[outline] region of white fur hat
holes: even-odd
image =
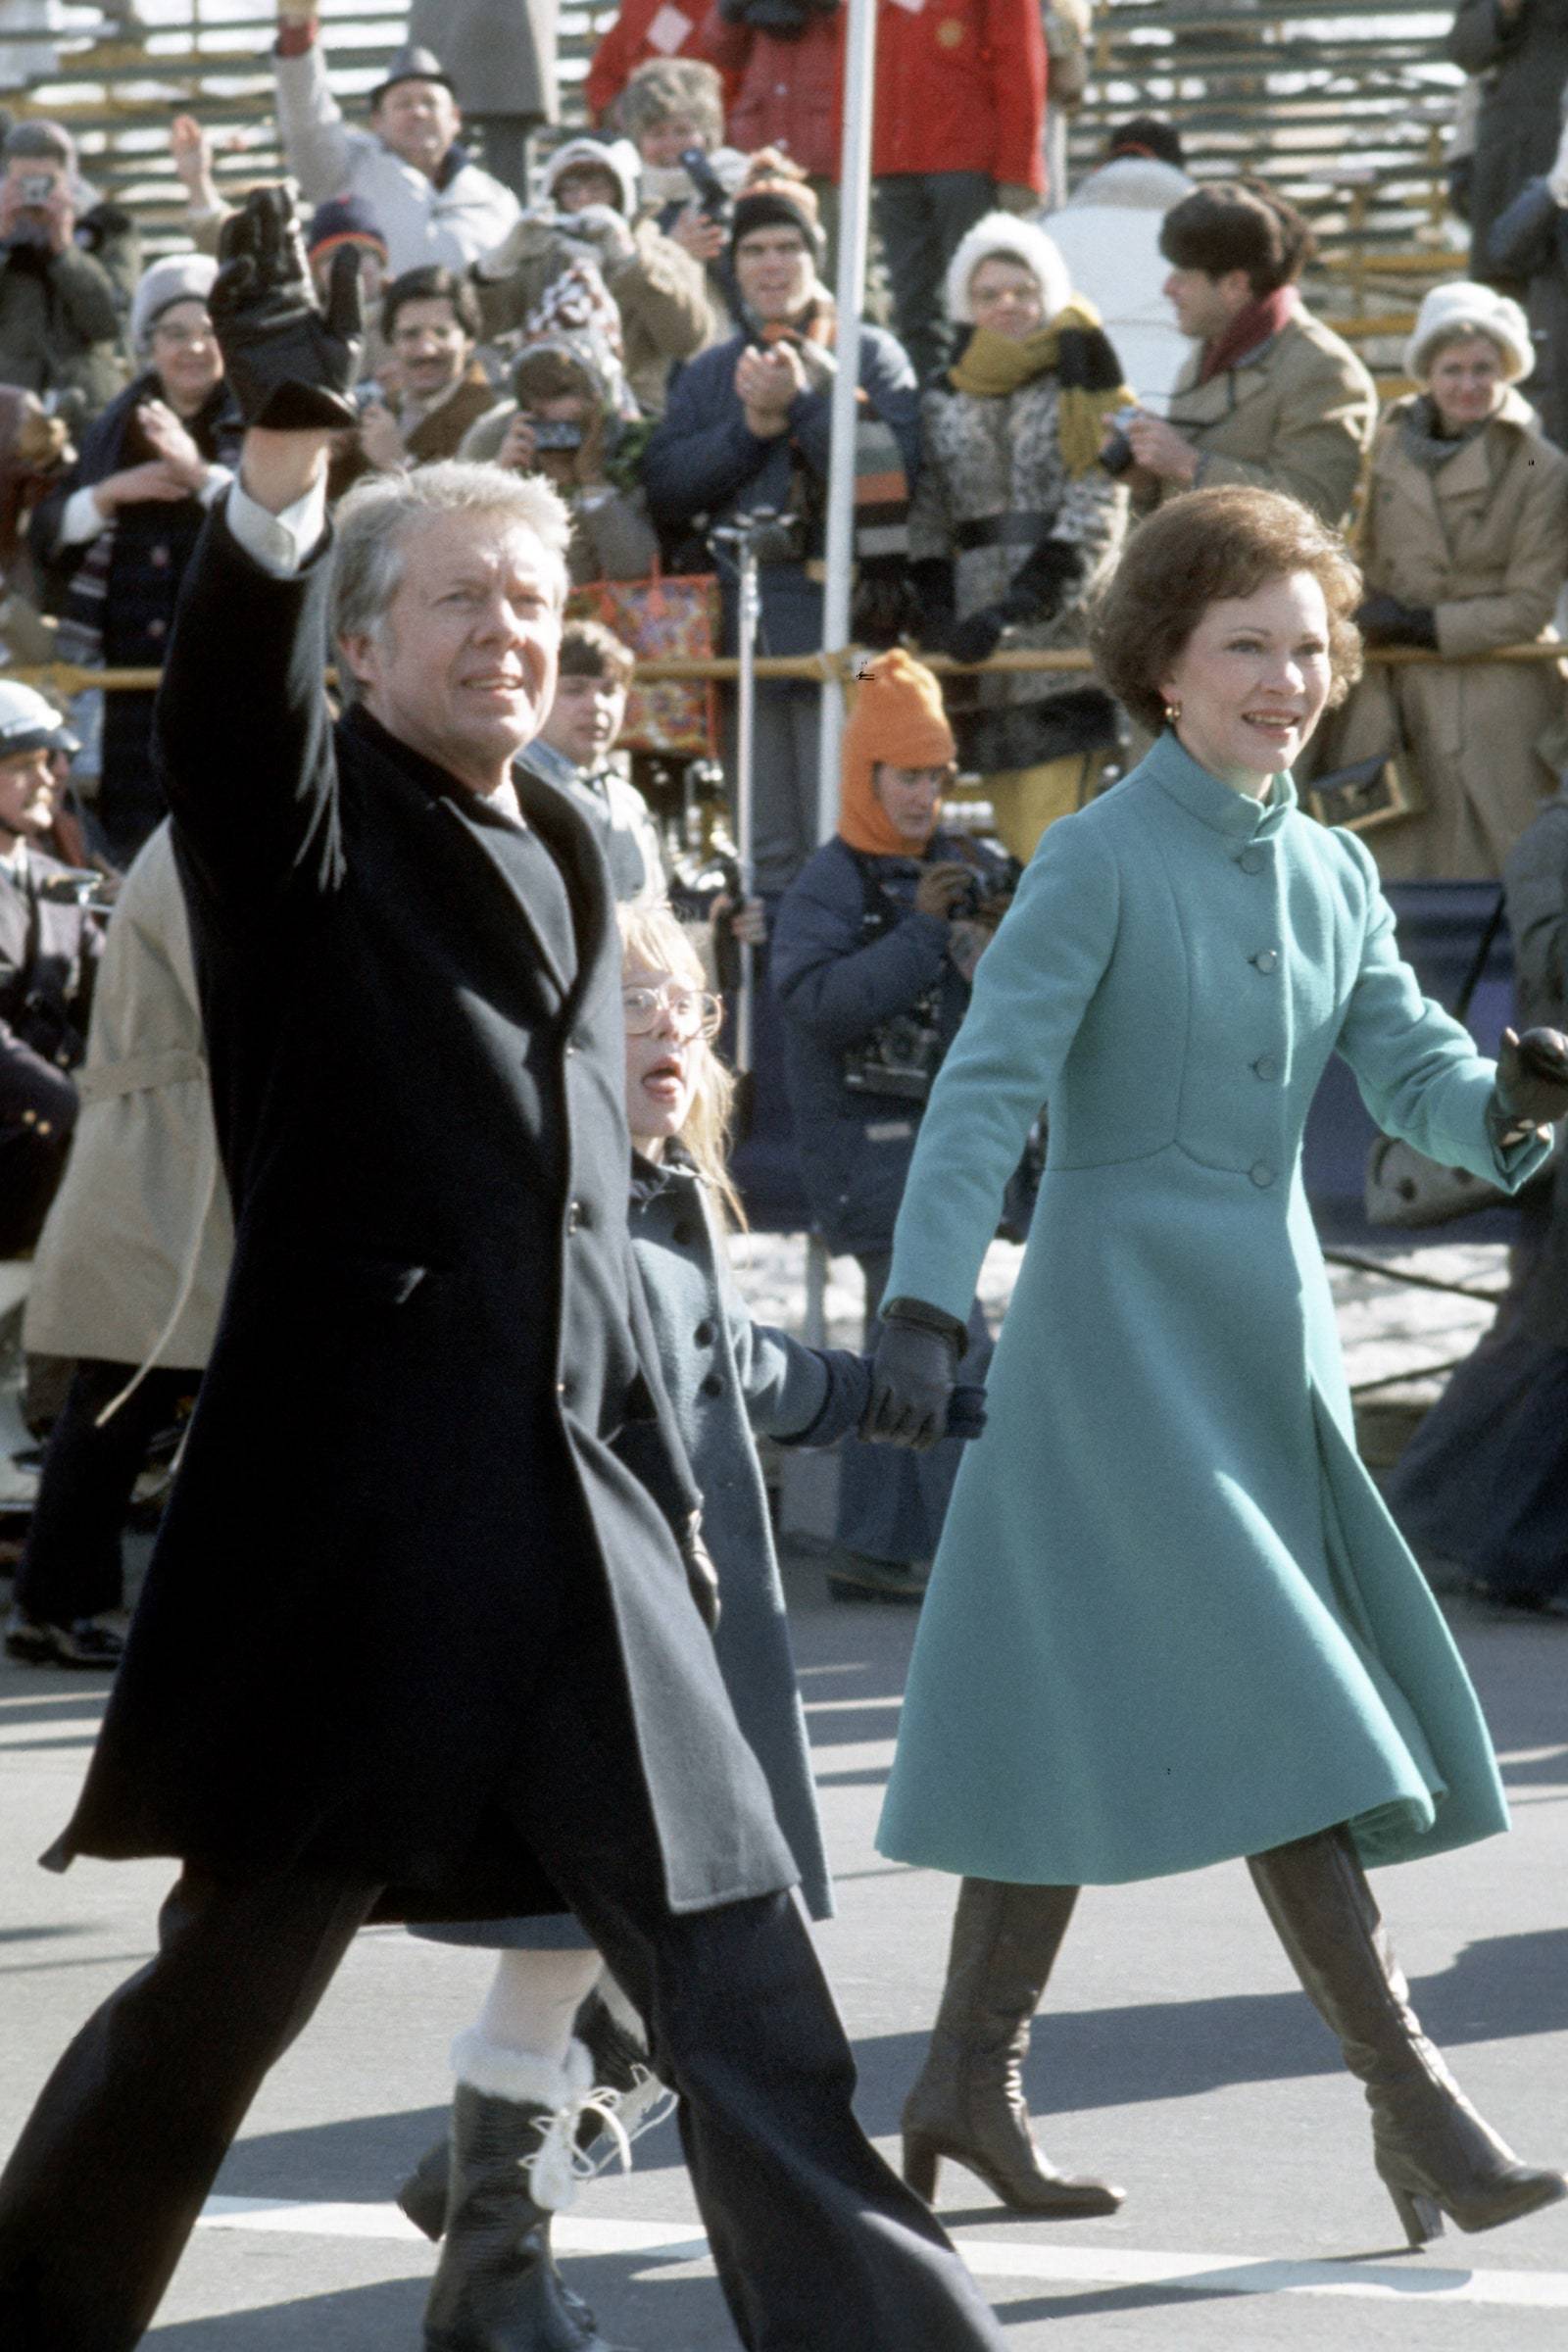
[[[619,210],[629,218],[637,211],[640,162],[636,148],[626,139],[605,141],[585,135],[566,140],[552,156],[543,177],[542,194],[552,200],[558,183],[563,174],[579,167],[606,171],[615,182],[619,191]]]
[[[189,300],[208,302],[219,266],[215,258],[192,251],[168,255],[150,265],[141,275],[133,297],[130,316],[130,335],[134,350],[145,353],[156,318],[174,304]]]
[[[1015,258],[1032,271],[1041,286],[1044,316],[1048,322],[1071,301],[1071,281],[1061,252],[1044,228],[1031,219],[998,210],[983,217],[961,240],[949,265],[945,284],[945,300],[949,318],[957,324],[972,324],[974,317],[969,291],[973,274],[983,261],[998,255]]]
[[[1517,302],[1488,286],[1466,281],[1454,281],[1432,288],[1421,303],[1415,327],[1402,352],[1404,371],[1418,382],[1424,381],[1435,344],[1468,331],[1491,339],[1502,353],[1504,380],[1514,382],[1530,373],[1536,362],[1526,316]]]

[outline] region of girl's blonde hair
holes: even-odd
[[[717,1199],[721,1217],[743,1230],[746,1221],[743,1205],[728,1170],[728,1152],[736,1080],[708,1040],[699,1036],[694,1042],[696,1078],[689,1109],[677,1138]],[[617,909],[624,960],[636,959],[654,970],[666,971],[706,991],[712,980],[693,931],[681,923],[665,903],[644,905],[622,905]]]

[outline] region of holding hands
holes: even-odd
[[[1494,1093],[1497,1111],[1510,1128],[1545,1128],[1568,1115],[1568,1037],[1549,1027],[1534,1027],[1520,1034],[1510,1027],[1505,1029],[1498,1054]]]

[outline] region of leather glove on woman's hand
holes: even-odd
[[[1505,1029],[1499,1050],[1494,1087],[1494,1102],[1500,1124],[1508,1128],[1541,1126],[1568,1116],[1568,1038],[1552,1028],[1535,1027],[1520,1035],[1511,1028]]]
[[[281,432],[356,425],[359,414],[350,393],[357,376],[363,338],[359,249],[347,244],[332,259],[326,313],[316,306],[292,194],[282,185],[253,189],[243,209],[224,221],[220,248],[223,265],[211,291],[210,310],[232,394],[246,424]]]
[[[946,1432],[949,1409],[956,1382],[956,1367],[967,1336],[961,1324],[924,1301],[900,1299],[883,1308],[883,1326],[874,1356],[871,1397],[859,1434],[865,1439],[919,1450],[930,1449]]]
[[[1377,646],[1411,646],[1436,650],[1438,642],[1434,609],[1408,607],[1389,594],[1377,593],[1366,599],[1353,616],[1367,644]]]
[[[979,610],[955,622],[949,632],[947,650],[956,662],[971,664],[984,662],[996,651],[1008,618],[999,606],[991,606]]]

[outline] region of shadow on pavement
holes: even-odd
[[[427,2283],[423,2277],[380,2282],[153,2328],[147,2341],[163,2352],[381,2352],[417,2342]],[[595,2310],[609,2343],[679,2345],[681,2352],[734,2352],[736,2338],[717,2283],[708,2279],[632,2276],[635,2265],[625,2260],[595,2257],[570,2262],[570,2282]]]
[[[432,2141],[448,2132],[449,2109],[444,2106],[365,2116],[245,2138],[231,2147],[214,2186],[217,2195],[333,2202],[390,2202]],[[636,2169],[641,2172],[683,2164],[677,2128],[672,2118],[637,2140]]]
[[[1113,2009],[1041,2013],[1035,2025],[1025,2080],[1037,2113],[1065,2112],[1187,2097],[1228,2086],[1342,2072],[1339,2049],[1300,1994],[1289,1991]],[[1415,2006],[1425,2026],[1441,2048],[1554,2033],[1568,2027],[1568,1928],[1486,1939],[1466,1947],[1452,1967],[1414,1984]],[[904,2096],[923,2058],[925,2035],[887,2035],[858,2044],[860,2118],[873,2136],[894,2132]]]

